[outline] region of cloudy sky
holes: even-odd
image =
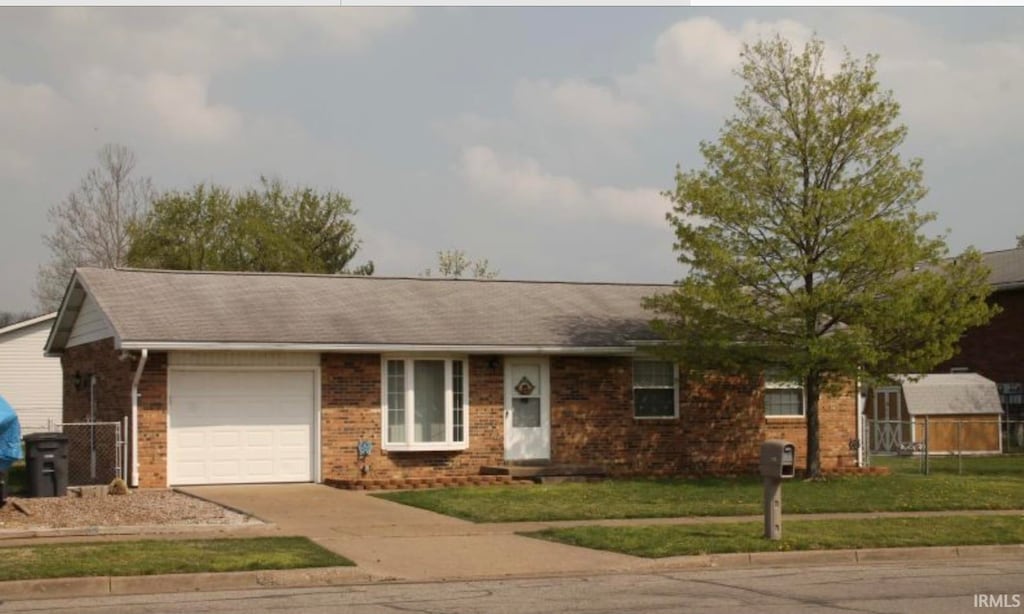
[[[360,211],[356,221],[363,246],[358,260],[373,259],[380,275],[414,275],[433,263],[437,249],[458,248],[489,260],[508,278],[666,282],[680,277],[660,191],[672,187],[675,165],[698,166],[697,144],[716,135],[740,86],[733,73],[740,44],[777,31],[800,41],[816,32],[834,50],[880,54],[880,78],[903,105],[903,119],[911,131],[904,153],[924,158],[929,194],[920,207],[939,213],[931,232],[946,231],[954,251],[973,245],[985,251],[1011,247],[1024,229],[1020,185],[1024,148],[1024,9],[445,9],[0,9],[0,310],[32,310],[35,270],[49,255],[40,238],[49,228],[46,211],[74,188],[105,142],[125,143],[137,153],[140,171],[162,188],[184,188],[202,180],[246,187],[262,174],[345,192]]]

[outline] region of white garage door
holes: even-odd
[[[313,480],[315,393],[314,371],[171,370],[169,377],[168,450],[168,480],[171,485],[279,482],[304,482]]]

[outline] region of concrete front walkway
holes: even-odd
[[[181,491],[244,511],[276,525],[281,534],[306,536],[321,545],[355,561],[361,570],[378,578],[402,580],[433,580],[468,578],[639,570],[650,566],[648,561],[625,555],[578,548],[514,535],[513,528],[477,524],[390,502],[359,492],[341,490],[321,485],[297,484],[293,485],[250,485],[190,487]]]

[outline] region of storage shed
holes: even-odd
[[[896,386],[882,387],[872,390],[865,404],[865,416],[868,420],[869,443],[874,453],[896,453],[920,450],[926,445],[930,453],[937,454],[961,452],[967,454],[999,453],[1002,449],[1001,426],[1003,412],[996,383],[976,373],[947,373],[909,376]]]

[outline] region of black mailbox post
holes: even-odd
[[[68,437],[62,433],[36,433],[24,436],[27,474],[26,476],[28,497],[48,497],[63,496],[67,495],[68,477]]]

